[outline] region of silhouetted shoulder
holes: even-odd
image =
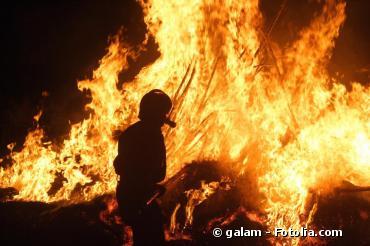
[[[140,121],[137,122],[131,125],[120,135],[119,139],[122,140],[126,138],[131,138],[142,134],[143,130],[143,127]]]
[[[151,138],[157,139],[159,138],[163,139],[163,136],[161,132],[160,128],[156,129],[145,123],[141,121],[139,121],[130,126],[121,134],[120,139],[142,139],[151,140]]]
[[[122,135],[127,134],[132,134],[138,131],[140,131],[140,128],[142,128],[142,122],[140,121],[137,122],[129,126],[122,134]]]

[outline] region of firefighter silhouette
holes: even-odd
[[[154,89],[143,96],[140,103],[139,116],[140,120],[126,129],[119,137],[118,150],[118,154],[114,161],[114,167],[116,172],[120,177],[116,191],[116,195],[119,206],[119,210],[124,222],[132,227],[135,246],[142,245],[164,245],[164,233],[163,229],[164,221],[160,208],[155,198],[164,193],[165,188],[157,184],[165,179],[166,171],[166,152],[164,138],[160,129],[165,123],[175,128],[175,123],[168,119],[167,116],[172,107],[172,101],[162,90]]]

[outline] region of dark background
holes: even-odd
[[[32,118],[42,106],[45,112],[40,123],[51,138],[62,136],[68,132],[69,122],[78,122],[84,117],[83,106],[88,100],[77,88],[76,83],[78,79],[90,77],[99,60],[105,54],[109,36],[116,34],[120,27],[124,27],[127,41],[134,45],[141,42],[146,31],[140,6],[133,0],[82,0],[78,1],[64,0],[55,0],[50,2],[36,1],[26,3],[18,2],[2,4],[0,12],[1,34],[1,56],[0,109],[0,155],[4,154],[8,143],[16,141],[19,148],[28,130],[33,127]],[[356,80],[368,85],[370,64],[369,48],[370,36],[368,27],[370,23],[369,10],[370,2],[366,0],[348,0],[346,9],[347,19],[337,42],[329,69],[333,75],[339,72],[344,82]],[[296,37],[299,29],[308,24],[315,10],[319,9],[318,1],[306,0],[289,0],[279,22],[272,32],[272,38],[283,47]],[[266,26],[269,26],[284,0],[262,0],[261,5],[266,21]],[[153,43],[145,59],[138,62],[132,73],[126,79],[138,72],[142,65],[154,60],[158,56]],[[42,91],[48,91],[49,97],[42,96]]]

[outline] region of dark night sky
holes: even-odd
[[[2,56],[1,63],[0,104],[0,153],[4,153],[6,144],[12,141],[21,143],[28,129],[32,127],[32,116],[37,112],[39,107],[43,105],[45,112],[41,122],[51,137],[60,136],[68,131],[68,121],[75,122],[80,120],[83,116],[83,106],[86,102],[84,95],[77,90],[76,81],[82,78],[89,77],[103,55],[107,46],[108,36],[115,34],[120,27],[124,26],[129,34],[128,41],[134,44],[140,42],[145,32],[145,26],[143,22],[140,8],[134,0],[82,0],[78,1],[64,0],[56,0],[48,2],[36,1],[29,3],[13,3],[3,4],[0,11],[2,36],[1,41]],[[348,81],[356,79],[366,83],[370,81],[369,72],[358,72],[362,68],[370,69],[370,58],[369,54],[370,34],[368,27],[370,23],[370,2],[366,0],[349,0],[347,8],[347,19],[339,39],[329,68],[331,72],[340,71],[344,73],[344,80]],[[289,3],[272,35],[273,39],[278,41],[283,46],[296,37],[298,29],[309,21],[317,4],[307,0],[288,0]],[[262,0],[261,5],[268,24],[279,9],[282,0]],[[51,96],[42,99],[41,93],[46,90]],[[147,55],[153,60],[156,54],[154,50]]]

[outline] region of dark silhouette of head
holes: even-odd
[[[141,121],[151,124],[151,125],[161,127],[165,123],[171,126],[171,127],[175,127],[175,122],[169,120],[167,116],[170,111],[172,107],[172,102],[169,96],[161,90],[157,89],[154,89],[145,94],[141,100],[140,104],[139,117]]]

